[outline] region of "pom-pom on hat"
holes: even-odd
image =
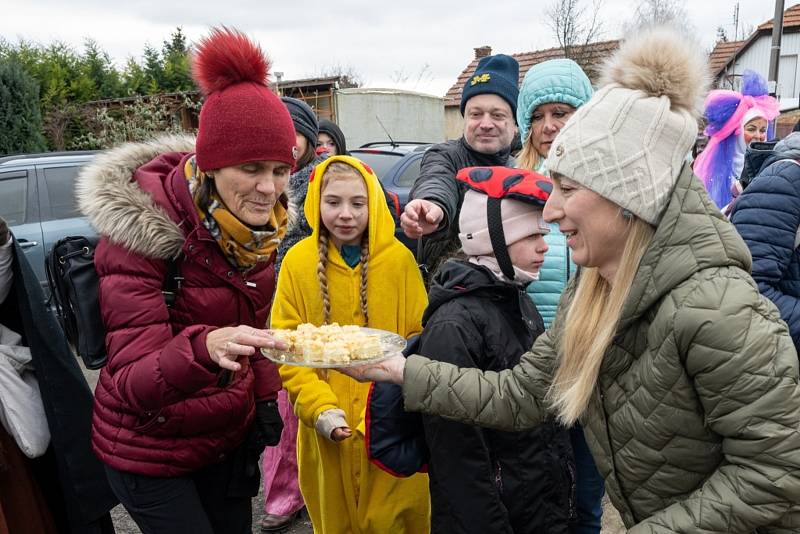
[[[467,101],[472,97],[481,94],[496,94],[508,102],[514,117],[516,117],[518,94],[519,64],[513,57],[502,54],[498,54],[481,58],[472,77],[467,80],[462,90],[460,109],[461,115],[464,115]]]
[[[201,170],[207,171],[254,161],[278,161],[293,167],[298,156],[292,120],[285,106],[267,85],[269,62],[260,48],[239,31],[225,28],[214,28],[209,36],[201,40],[192,59],[192,75],[206,97],[200,113],[196,147],[196,161]]]
[[[464,197],[459,218],[459,236],[463,252],[470,256],[494,255],[500,268],[508,280],[515,280],[515,271],[509,256],[507,246],[534,234],[549,234],[549,227],[542,218],[542,211],[552,189],[552,181],[547,177],[531,171],[501,167],[469,167],[460,170],[456,178],[470,187]]]
[[[533,113],[540,105],[552,103],[563,103],[577,109],[586,103],[592,96],[593,90],[590,80],[578,64],[569,59],[562,58],[545,61],[537,64],[530,68],[524,77],[519,94],[517,110],[517,121],[520,131],[521,139],[524,143],[528,136]]]
[[[547,161],[548,170],[577,182],[653,225],[659,222],[689,151],[696,139],[699,102],[707,85],[707,61],[700,47],[673,29],[657,27],[645,31],[625,42],[604,68],[600,90],[583,106],[575,112],[553,142]]]

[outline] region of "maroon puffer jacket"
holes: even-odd
[[[274,398],[282,385],[275,366],[259,354],[240,361],[244,366],[224,389],[217,386],[221,369],[210,359],[205,342],[207,333],[216,328],[243,324],[261,328],[266,325],[275,285],[274,261],[267,262],[242,276],[226,259],[217,243],[201,224],[193,205],[183,170],[185,161],[192,155],[185,152],[162,153],[176,146],[191,150],[186,140],[171,138],[158,143],[124,146],[102,155],[79,177],[78,190],[81,207],[102,237],[94,259],[100,279],[100,303],[107,334],[108,363],[101,372],[95,395],[92,442],[99,459],[115,469],[153,476],[179,476],[219,460],[243,442],[254,415],[254,400]],[[179,274],[184,278],[173,308],[167,309],[161,290],[166,275],[167,259],[183,254]]]

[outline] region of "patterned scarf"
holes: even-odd
[[[268,261],[286,232],[288,225],[288,215],[282,198],[276,202],[268,223],[263,230],[256,230],[244,224],[225,206],[214,187],[208,205],[200,206],[194,194],[208,177],[196,167],[195,157],[191,157],[186,163],[184,170],[190,193],[195,200],[195,205],[203,226],[207,229],[218,243],[229,262],[242,271],[250,270],[258,263]]]

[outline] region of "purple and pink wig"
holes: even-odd
[[[708,123],[704,133],[709,137],[706,149],[697,157],[693,168],[695,173],[704,184],[710,196],[720,209],[732,201],[731,185],[740,177],[743,154],[744,141],[739,139],[743,136],[743,120],[746,115],[752,116],[751,110],[757,112],[757,116],[772,122],[779,114],[779,102],[768,94],[768,88],[765,80],[758,73],[748,70],[742,74],[742,92],[727,90],[712,90],[705,99],[705,117]]]

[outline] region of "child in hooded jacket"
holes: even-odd
[[[445,261],[432,281],[418,353],[460,366],[495,371],[512,368],[544,330],[543,320],[532,300],[525,293],[526,286],[537,279],[548,248],[545,238],[550,230],[541,213],[552,186],[550,179],[536,173],[496,167],[461,169],[456,178],[470,188],[465,194],[459,220],[459,238],[464,258]],[[573,500],[574,466],[568,430],[551,420],[523,432],[509,432],[477,427],[431,415],[422,415],[424,433],[430,456],[428,464],[432,505],[432,533],[463,534],[486,532],[501,534],[568,534],[575,507]]]
[[[375,383],[370,394],[367,440],[371,460],[392,474],[405,477],[427,465],[430,481],[433,534],[567,534],[575,515],[574,491],[574,464],[568,431],[551,420],[523,432],[491,430],[430,415],[403,413],[402,390],[394,384]],[[456,178],[470,188],[464,195],[459,224],[463,257],[448,259],[438,269],[429,291],[429,305],[423,317],[424,331],[411,351],[464,367],[495,371],[512,368],[544,330],[543,319],[524,288],[537,278],[549,245],[544,238],[550,230],[542,216],[542,209],[552,187],[551,179],[533,172],[499,167],[462,168]]]
[[[377,178],[371,169],[357,159],[347,156],[336,156],[321,163],[310,176],[304,210],[313,234],[298,243],[286,254],[279,277],[271,324],[273,328],[294,328],[302,323],[323,324],[353,324],[391,331],[407,338],[421,332],[421,316],[428,302],[421,276],[411,253],[394,236],[394,225]],[[397,479],[370,464],[364,446],[364,415],[369,386],[338,373],[319,372],[310,368],[283,366],[280,373],[299,421],[297,448],[300,486],[316,534],[425,533],[429,531],[429,500],[427,476],[421,474],[405,479]]]

